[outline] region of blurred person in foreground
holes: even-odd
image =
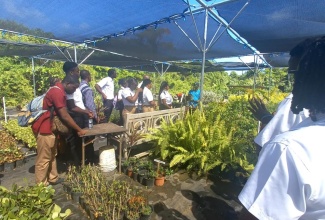
[[[260,147],[261,147],[270,140],[278,134],[282,133],[289,130],[293,126],[299,124],[300,122],[308,117],[308,110],[305,109],[298,114],[293,114],[291,110],[290,110],[292,98],[292,92],[278,105],[275,115],[271,114],[267,109],[265,105],[262,100],[258,98],[254,98],[249,101],[251,108],[249,108],[252,113],[262,124],[260,133],[255,137],[254,142]],[[290,57],[288,65],[288,74],[296,74],[299,62],[306,50],[313,40],[311,39],[306,39],[293,48],[290,52]],[[259,152],[260,148],[256,150]]]
[[[310,44],[302,57],[294,77],[293,93],[291,109],[294,114],[299,114],[304,108],[309,110],[309,117],[299,124],[294,126],[288,131],[278,135],[264,145],[259,156],[258,162],[254,170],[240,194],[239,199],[246,209],[252,214],[251,219],[294,219],[303,219],[307,220],[316,219],[325,219],[325,176],[323,172],[325,151],[324,145],[325,141],[325,62],[325,43],[324,39],[318,39]],[[249,219],[247,215],[245,219]]]

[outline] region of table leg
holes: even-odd
[[[121,167],[122,153],[122,149],[124,138],[124,134],[125,133],[121,134],[119,144],[119,169],[118,167],[119,173],[121,173]]]
[[[82,138],[82,166],[86,165],[85,164],[85,141],[83,136]]]

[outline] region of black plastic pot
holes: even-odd
[[[79,197],[82,196],[82,192],[71,192],[71,196],[73,201],[77,203],[79,203]]]
[[[139,183],[143,184],[144,180],[144,179],[147,175],[147,172],[149,171],[145,170],[139,170],[138,173],[137,179]]]
[[[143,185],[147,186],[148,187],[153,187],[154,185],[154,181],[155,179],[150,177],[149,179],[149,177],[145,177],[143,180]]]
[[[23,159],[17,160],[16,163],[16,167],[20,167],[24,165],[25,161],[24,163],[24,157]]]
[[[5,162],[4,165],[4,171],[7,172],[12,171],[15,167],[15,161],[13,162]]]
[[[152,205],[149,205],[151,209],[151,213],[147,215],[146,215],[142,213],[141,212],[140,220],[149,220],[151,216],[152,212],[153,214],[153,210],[154,210]]]
[[[71,187],[66,183],[61,184],[63,185],[63,191],[67,193],[68,194],[72,193],[71,192]]]
[[[125,174],[127,174],[127,169],[128,167],[124,165],[122,165],[121,168],[121,172]]]
[[[134,181],[137,181],[138,176],[138,172],[133,171],[132,177]]]
[[[80,196],[79,199],[79,203],[82,208],[85,209],[85,201],[83,196]]]
[[[2,164],[0,164],[0,172],[3,172],[4,170],[4,163]]]

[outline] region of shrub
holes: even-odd
[[[1,123],[5,130],[9,132],[17,141],[21,141],[25,144],[30,148],[37,148],[36,139],[34,135],[30,126],[28,127],[22,127],[18,125],[18,121],[15,119],[13,120],[9,120],[6,124],[4,121]]]

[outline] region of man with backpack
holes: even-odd
[[[37,156],[35,165],[35,169],[36,183],[41,183],[55,185],[64,181],[58,175],[56,161],[57,148],[56,144],[57,142],[55,134],[52,132],[53,116],[58,116],[63,123],[64,123],[76,131],[79,136],[82,136],[86,134],[86,131],[81,129],[68,114],[66,102],[66,94],[72,94],[77,89],[79,85],[79,81],[77,77],[72,75],[68,75],[63,79],[62,83],[58,82],[47,92],[44,98],[43,103],[43,109],[47,111],[38,118],[32,125],[32,129],[36,137],[37,143]]]

